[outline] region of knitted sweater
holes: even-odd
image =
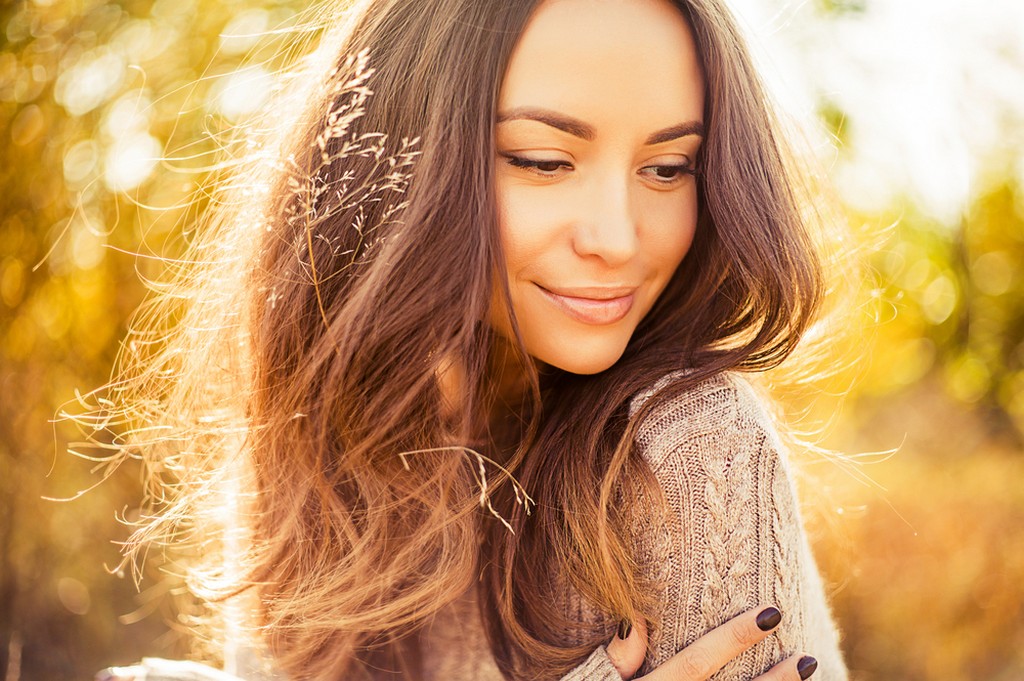
[[[660,589],[662,631],[652,633],[648,653],[639,674],[646,674],[702,635],[736,615],[762,604],[775,604],[783,614],[783,622],[774,633],[723,668],[713,680],[749,681],[785,657],[806,651],[820,663],[813,679],[820,681],[845,681],[847,675],[823,589],[798,513],[794,489],[781,441],[763,404],[743,379],[730,373],[709,380],[660,407],[640,426],[636,444],[663,490],[671,512],[667,523],[655,528],[638,517],[635,532],[637,553]],[[503,681],[490,655],[472,589],[438,615],[422,636],[426,681]],[[602,646],[561,681],[622,681]],[[579,621],[601,621],[601,615],[570,590],[566,601]],[[634,413],[665,381],[635,398],[631,408]]]
[[[817,681],[846,681],[847,674],[839,648],[838,636],[798,512],[793,483],[780,439],[762,402],[742,378],[729,374],[711,378],[679,397],[658,406],[639,428],[636,445],[659,483],[671,510],[666,522],[654,524],[642,516],[635,519],[636,552],[659,591],[661,629],[651,632],[646,660],[638,675],[648,673],[700,636],[738,614],[763,604],[775,604],[783,614],[782,624],[770,636],[727,664],[712,680],[749,681],[787,656],[805,652],[818,659]],[[420,635],[426,681],[503,681],[486,642],[473,588],[435,616]],[[602,645],[561,681],[622,681]],[[600,622],[607,619],[573,589],[567,589],[563,605],[577,621]],[[151,661],[149,681],[178,681],[206,678],[158,671],[159,661]],[[671,377],[634,398],[630,409],[634,412]],[[614,623],[609,623],[608,640],[613,636]]]

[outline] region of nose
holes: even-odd
[[[638,223],[633,215],[627,178],[609,178],[602,182],[596,182],[581,197],[582,210],[573,235],[573,249],[580,257],[601,259],[608,267],[616,267],[625,264],[635,257],[639,249]]]

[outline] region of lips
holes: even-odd
[[[610,325],[622,320],[630,311],[634,302],[635,287],[631,288],[625,287],[609,288],[593,287],[551,290],[537,284],[543,296],[564,313],[579,322],[591,325]]]

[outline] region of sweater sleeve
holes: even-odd
[[[667,502],[668,515],[655,525],[639,528],[641,559],[662,591],[660,626],[652,629],[647,657],[640,673],[647,673],[707,632],[740,613],[761,605],[773,604],[781,610],[784,619],[776,632],[725,666],[713,679],[717,681],[749,681],[789,655],[808,653],[820,662],[814,677],[820,681],[845,681],[847,675],[824,591],[798,511],[794,487],[783,448],[768,412],[748,384],[735,375],[724,375],[709,380],[680,396],[657,406],[640,427],[636,445],[651,468]]]
[[[622,681],[622,678],[610,660],[605,646],[599,646],[586,660],[564,676],[560,681]]]

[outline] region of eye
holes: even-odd
[[[565,161],[557,160],[532,159],[506,154],[500,154],[512,166],[526,169],[535,174],[545,177],[555,177],[559,169],[563,167],[571,169],[572,165]]]
[[[654,180],[657,184],[669,185],[680,181],[687,176],[692,176],[696,175],[696,169],[688,158],[684,164],[677,164],[655,165],[644,167],[639,172]]]

